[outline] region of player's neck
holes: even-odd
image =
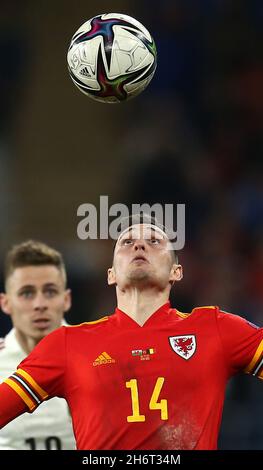
[[[15,335],[18,342],[21,347],[26,354],[29,354],[37,344],[40,341],[33,338],[29,337],[24,334],[19,330],[15,328]]]
[[[140,325],[142,326],[151,316],[157,310],[169,300],[169,294],[165,291],[158,292],[154,292],[150,289],[147,291],[139,291],[135,289],[124,293],[119,292],[117,296],[118,300],[118,308],[124,312]]]

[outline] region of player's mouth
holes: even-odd
[[[139,255],[135,256],[132,260],[132,262],[140,263],[144,263],[144,262],[148,263],[148,260],[142,255]]]
[[[51,323],[50,319],[46,318],[41,318],[33,320],[33,324],[36,328],[40,329],[44,329],[49,328],[49,327]]]

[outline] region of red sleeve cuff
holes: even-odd
[[[26,405],[19,395],[11,388],[7,384],[3,383],[0,386],[0,428],[1,428],[17,417],[23,413],[28,409]]]

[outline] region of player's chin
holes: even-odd
[[[44,337],[55,329],[56,327],[50,323],[46,325],[39,325],[35,326],[32,333],[35,338],[42,338]]]
[[[144,281],[150,278],[150,275],[148,270],[142,267],[136,267],[130,271],[129,278],[132,281]]]

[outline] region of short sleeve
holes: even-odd
[[[222,342],[223,352],[229,371],[229,375],[233,375],[239,371],[243,370],[245,372],[263,379],[263,329],[241,317],[240,316],[218,310],[217,315],[217,321],[219,333]]]
[[[34,411],[41,402],[55,396],[64,397],[65,390],[64,383],[66,358],[65,351],[65,341],[66,327],[61,327],[42,339],[39,343],[33,350],[19,365],[16,372],[5,381],[23,400],[31,412]]]

